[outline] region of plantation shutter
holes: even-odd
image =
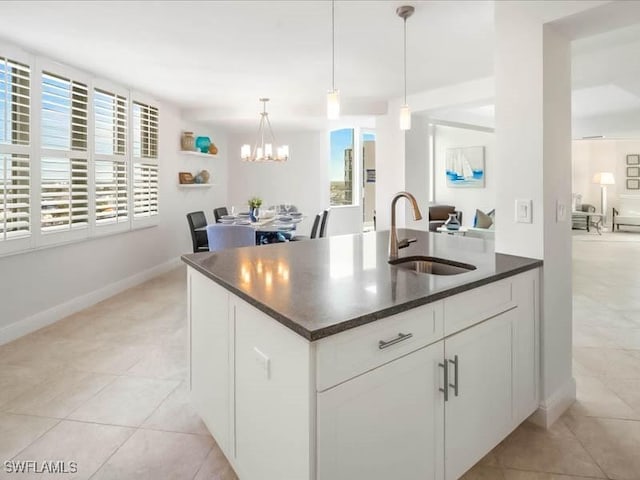
[[[134,218],[147,217],[153,216],[158,214],[158,167],[156,164],[142,163],[134,163]]]
[[[29,153],[30,137],[30,87],[31,69],[28,65],[0,56],[0,242],[13,239],[25,238],[31,236],[31,211],[30,207],[31,185],[30,174],[31,170]]]
[[[0,154],[0,241],[29,236],[30,232],[30,164],[28,155],[12,154]]]
[[[158,158],[158,108],[146,104],[134,101],[132,105],[133,131],[133,155],[134,159],[133,170],[133,203],[134,219],[139,219],[145,217],[152,217],[158,214],[159,192],[159,184],[158,177],[159,173]]]
[[[53,73],[42,71],[41,140],[41,228],[43,233],[66,231],[86,228],[89,222],[88,157],[88,88],[86,84]]]
[[[129,163],[127,151],[127,97],[96,88],[93,97],[94,112],[95,176],[95,207],[96,225],[102,225],[127,222],[129,218],[128,187],[128,167]]]

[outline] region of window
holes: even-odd
[[[0,242],[11,239],[28,238],[31,234],[31,219],[30,198],[31,194],[30,133],[30,83],[31,71],[28,65],[9,59],[0,57]]]
[[[149,105],[134,101],[132,110],[133,126],[133,155],[134,159],[133,170],[133,206],[134,220],[158,215],[158,191],[159,187],[158,178],[158,109]]]
[[[0,255],[107,234],[154,225],[158,222],[159,188],[159,110],[152,100],[63,65],[25,53],[18,48],[0,42]]]
[[[89,224],[89,188],[87,143],[88,145],[88,85],[44,71],[42,77],[41,137],[41,229],[43,233],[66,231],[86,228]]]
[[[30,105],[30,68],[24,64],[0,57],[0,122],[2,126],[0,133],[0,143],[15,145],[29,145]]]
[[[153,216],[158,214],[158,168],[156,164],[142,163],[134,163],[134,218],[146,217]]]
[[[333,131],[330,134],[330,205],[335,206],[354,205],[354,129],[342,129]]]
[[[0,154],[0,189],[0,241],[30,236],[30,167],[28,155],[12,154]]]
[[[129,158],[127,150],[127,97],[96,88],[93,95],[94,117],[94,131],[95,159],[94,163],[95,177],[95,209],[96,225],[125,224],[129,219],[128,171],[129,165]]]
[[[134,157],[150,159],[157,159],[158,139],[158,109],[154,107],[137,102],[133,102],[133,153]]]

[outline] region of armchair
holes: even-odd
[[[579,213],[577,214],[572,214],[572,229],[586,229],[588,232],[590,229],[591,217],[588,215],[584,215],[584,213],[596,213],[596,207],[590,204],[582,204],[576,205],[576,210],[574,211]]]

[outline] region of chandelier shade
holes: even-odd
[[[267,98],[262,98],[258,100],[263,103],[263,111],[259,114],[261,115],[256,141],[253,148],[248,144],[241,145],[241,158],[243,161],[256,162],[286,162],[289,158],[289,149],[288,145],[277,146],[266,107],[266,103],[270,100]]]

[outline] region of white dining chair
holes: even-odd
[[[219,251],[224,249],[256,245],[256,236],[255,231],[251,226],[235,225],[225,225],[216,224],[207,226],[206,230],[209,246],[209,251]]]

